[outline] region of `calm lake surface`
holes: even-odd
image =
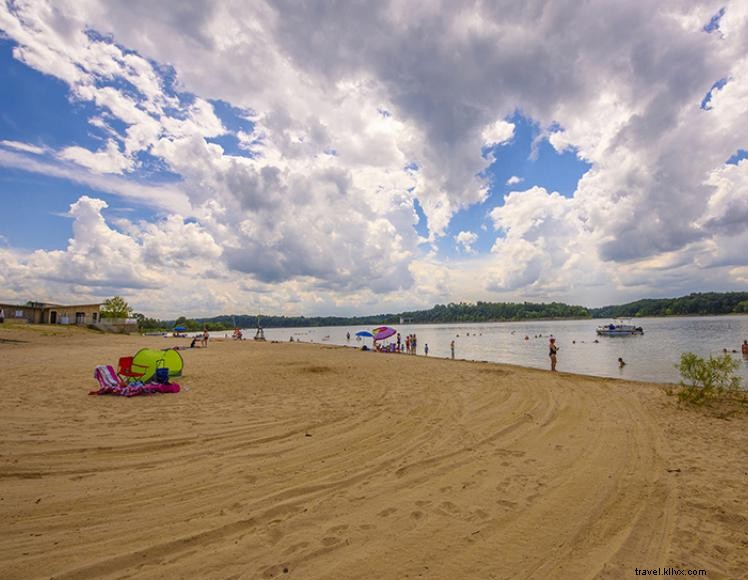
[[[418,338],[418,354],[423,355],[425,343],[429,345],[429,356],[450,358],[450,341],[455,339],[455,358],[462,359],[498,362],[538,368],[549,368],[548,338],[552,333],[559,346],[557,370],[576,373],[664,383],[679,381],[679,374],[675,368],[681,353],[689,351],[701,356],[721,355],[726,347],[740,364],[739,373],[743,379],[743,388],[748,387],[748,358],[741,354],[740,345],[748,336],[748,316],[728,316],[643,318],[632,319],[632,323],[645,328],[642,336],[606,337],[596,335],[596,327],[610,321],[604,319],[588,320],[417,325],[394,325],[403,337],[414,332]],[[355,333],[362,327],[319,327],[304,328],[265,329],[265,335],[268,340],[289,341],[290,336],[301,341],[348,346],[360,348],[364,343],[371,347],[371,339],[355,340]],[[243,335],[250,340],[254,335],[254,329],[247,329]],[[617,360],[621,356],[627,364],[619,370]],[[346,332],[351,332],[351,341],[346,340]],[[216,337],[225,334],[216,332]]]

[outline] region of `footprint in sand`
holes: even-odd
[[[321,543],[325,546],[331,546],[336,544],[340,542],[340,538],[332,536],[330,536],[322,538]]]
[[[284,551],[284,554],[291,554],[299,550],[307,548],[310,544],[307,542],[300,542],[292,545]]]
[[[429,500],[419,500],[414,503],[419,507],[424,507],[430,505],[432,502]]]
[[[481,509],[477,509],[472,514],[474,519],[483,520],[481,521],[489,519],[489,514],[483,510]]]
[[[419,520],[423,518],[424,517],[424,513],[418,510],[411,512],[410,516],[412,519]]]
[[[499,505],[506,508],[512,508],[516,507],[517,503],[512,501],[501,499],[500,499],[495,502]]]
[[[386,517],[397,511],[397,508],[392,507],[381,511],[377,514],[381,517]]]
[[[278,565],[273,565],[266,568],[262,571],[262,576],[265,578],[272,578],[277,576],[283,573],[287,573],[288,567],[289,566],[282,564]]]
[[[450,514],[455,515],[459,513],[460,511],[457,505],[449,501],[444,501],[438,506]]]
[[[328,533],[337,534],[341,532],[345,531],[350,527],[347,525],[337,525],[339,526],[334,526],[328,529],[327,531]]]

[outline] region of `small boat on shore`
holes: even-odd
[[[620,320],[617,320],[611,323],[597,327],[596,331],[599,336],[617,336],[640,335],[644,333],[643,328],[629,323],[626,323]]]

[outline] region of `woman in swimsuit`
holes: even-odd
[[[555,343],[555,338],[550,338],[549,345],[549,354],[551,362],[551,371],[556,371],[557,355],[558,347]]]

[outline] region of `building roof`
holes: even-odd
[[[28,302],[30,303],[20,304],[9,302],[0,302],[1,307],[23,308],[42,309],[49,309],[53,308],[68,309],[79,307],[101,307],[103,303],[76,304],[64,305],[51,303],[33,302]]]

